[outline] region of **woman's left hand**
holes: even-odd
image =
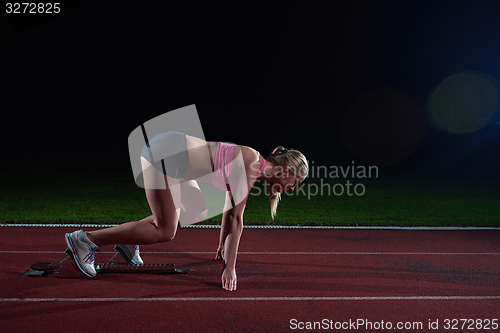
[[[223,272],[222,277],[222,288],[229,291],[233,291],[236,290],[237,282],[237,277],[235,268],[232,268],[226,267]]]
[[[219,246],[217,250],[216,257],[215,255],[215,260],[224,260],[224,248],[223,246]]]

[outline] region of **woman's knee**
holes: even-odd
[[[174,229],[170,228],[158,228],[158,242],[168,242],[175,238],[177,228]]]
[[[207,209],[206,203],[202,191],[197,187],[188,186],[182,189],[183,193],[182,205],[185,211],[192,211],[201,212]]]

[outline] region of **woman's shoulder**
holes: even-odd
[[[260,154],[258,151],[252,148],[247,146],[239,145],[242,154],[245,161],[245,162],[252,163],[256,162],[259,160]]]
[[[250,147],[244,146],[240,146],[247,172],[252,171],[251,173],[255,177],[257,176],[259,168],[260,168],[262,162],[260,158],[264,159],[258,151]]]

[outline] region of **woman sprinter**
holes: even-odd
[[[216,258],[224,260],[225,266],[222,276],[222,288],[229,291],[236,290],[237,280],[235,267],[239,242],[243,227],[243,214],[249,193],[258,178],[269,181],[269,194],[271,206],[271,215],[274,219],[281,192],[293,189],[308,176],[308,163],[304,155],[296,150],[288,150],[281,146],[274,149],[267,159],[250,147],[220,142],[210,142],[178,132],[168,132],[159,134],[146,143],[141,154],[143,184],[152,215],[139,221],[130,222],[109,228],[86,232],[81,230],[66,234],[65,239],[72,256],[79,270],[88,277],[95,277],[94,258],[100,246],[116,244],[115,248],[132,264],[139,265],[143,264],[138,245],[151,244],[170,241],[174,238],[179,224],[184,225],[202,222],[207,217],[207,206],[197,182],[209,183],[226,193],[226,197]]]

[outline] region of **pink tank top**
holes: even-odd
[[[232,166],[234,151],[237,145],[220,142],[218,141],[214,161],[214,174],[212,182],[218,188],[225,191],[229,191],[229,187],[227,179],[232,172],[233,164]]]
[[[232,163],[234,158],[234,151],[237,145],[228,143],[218,142],[217,145],[214,161],[214,175],[212,180],[212,184],[224,191],[230,191],[229,183],[227,179],[230,175],[232,171],[233,167]],[[265,159],[263,158],[264,162],[258,173],[262,171],[265,165]]]

